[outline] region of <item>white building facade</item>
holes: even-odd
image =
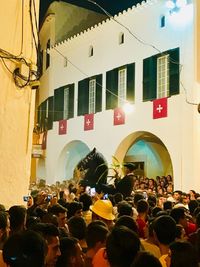
[[[41,135],[48,127],[45,157],[37,160],[36,167],[36,178],[45,178],[49,184],[59,180],[70,179],[77,164],[87,153],[95,147],[101,152],[110,164],[114,155],[120,162],[136,162],[140,171],[149,178],[171,174],[174,180],[174,188],[186,191],[190,189],[200,190],[199,173],[200,151],[200,115],[197,110],[197,106],[200,101],[199,46],[200,42],[198,34],[200,20],[199,1],[187,1],[186,5],[169,9],[165,0],[148,0],[100,23],[61,42],[56,44],[55,14],[50,14],[45,21],[41,30],[41,46],[43,50],[43,72],[39,94],[38,119]],[[127,102],[131,103],[135,110],[128,114],[122,112],[122,105]]]

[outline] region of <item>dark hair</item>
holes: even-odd
[[[199,202],[196,200],[190,200],[188,204],[189,210],[191,215],[193,215],[194,210],[199,206]]]
[[[114,194],[114,200],[115,204],[117,204],[122,201],[123,201],[123,195],[122,194],[118,192],[119,193]]]
[[[5,230],[7,226],[8,222],[8,214],[4,211],[0,211],[0,229],[1,229]]]
[[[194,247],[188,242],[182,242],[178,241],[176,242],[172,242],[174,243],[170,244],[171,256],[171,263],[170,267],[198,267],[198,262]]]
[[[132,216],[133,214],[133,212],[131,204],[130,204],[126,201],[122,201],[118,203],[117,207],[118,213],[118,217],[125,215]]]
[[[162,215],[155,219],[153,226],[158,240],[161,244],[169,245],[170,243],[174,241],[176,234],[176,223],[174,219],[168,215]]]
[[[47,241],[49,245],[52,241],[52,237],[57,237],[59,236],[59,232],[58,228],[54,225],[50,223],[37,223],[39,224],[33,225],[32,230],[33,230],[37,232],[42,235],[45,240],[47,240]]]
[[[71,235],[79,240],[81,240],[85,238],[86,234],[86,228],[87,228],[85,220],[81,217],[74,216],[72,217],[68,220],[69,233],[70,231]]]
[[[167,201],[163,203],[163,209],[166,210],[171,210],[173,206],[173,203],[171,201]]]
[[[146,200],[142,199],[138,201],[137,205],[137,209],[138,213],[143,213],[148,211],[149,207],[149,205]]]
[[[157,206],[153,208],[152,211],[152,215],[151,213],[152,217],[156,217],[157,213],[163,210],[161,209],[163,208],[161,208]]]
[[[144,197],[142,193],[136,193],[134,196],[134,204],[137,208],[137,204],[139,200],[144,199]]]
[[[101,242],[102,243],[106,241],[107,236],[108,232],[109,232],[107,228],[102,225],[92,222],[88,225],[86,232],[86,242],[89,249],[95,247],[95,246],[97,242]]]
[[[14,234],[11,236],[9,238],[6,242],[3,249],[3,258],[6,263],[11,267],[35,267],[35,266],[39,267],[43,267],[44,265],[45,256],[47,251],[47,245],[44,239],[37,233],[33,231],[27,231]]]
[[[25,207],[16,205],[10,208],[8,212],[10,217],[10,223],[11,233],[22,230],[24,229],[26,214],[27,212]]]
[[[87,193],[83,193],[79,198],[79,200],[83,205],[83,211],[88,211],[89,209],[92,204],[92,197],[88,194]]]
[[[70,267],[70,259],[71,257],[76,255],[76,247],[78,243],[78,240],[76,238],[72,237],[65,237],[60,240],[60,246],[61,256],[59,256],[56,265],[56,267]]]
[[[119,227],[114,227],[112,231],[108,236],[106,244],[107,257],[109,262],[111,266],[120,267],[129,267],[136,255],[139,250],[140,246],[140,241],[136,233],[135,233],[126,227],[121,226]]]
[[[182,219],[186,216],[185,213],[185,212],[184,208],[180,208],[182,207],[178,208],[173,208],[171,211],[170,215],[176,222],[178,224],[180,219]]]
[[[60,214],[58,213],[63,213],[67,212],[67,209],[61,205],[60,204],[56,204],[48,208],[48,212],[53,214],[57,216]]]
[[[80,202],[75,201],[70,203],[69,202],[68,209],[67,217],[68,219],[73,216],[74,216],[77,211],[82,209],[83,207],[82,203]]]
[[[131,266],[132,267],[142,267],[146,266],[151,267],[162,267],[161,263],[160,262],[155,256],[150,253],[145,251],[141,251],[140,253],[139,251]]]
[[[138,233],[138,228],[137,224],[133,218],[133,217],[125,215],[124,215],[120,217],[119,217],[116,222],[114,227],[125,226],[136,233],[137,235]]]

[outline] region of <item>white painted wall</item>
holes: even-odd
[[[103,82],[105,93],[105,75],[106,71],[125,64],[135,62],[136,72],[135,111],[131,114],[127,116],[125,125],[113,126],[113,111],[111,110],[95,114],[95,129],[92,131],[83,132],[83,117],[76,117],[68,121],[68,133],[64,136],[58,136],[58,123],[54,122],[54,128],[48,132],[47,159],[46,157],[47,175],[48,182],[54,182],[56,175],[56,163],[64,146],[73,140],[80,140],[87,145],[91,149],[95,146],[107,159],[111,163],[111,158],[115,153],[120,143],[129,135],[135,132],[142,131],[146,131],[151,133],[158,137],[165,145],[171,157],[174,170],[174,176],[175,188],[185,190],[192,188],[196,189],[200,188],[200,181],[196,178],[199,174],[197,163],[200,162],[200,145],[198,140],[200,117],[196,110],[196,106],[190,105],[186,103],[186,91],[187,93],[187,99],[192,102],[199,102],[199,96],[194,92],[199,89],[199,84],[195,79],[195,30],[193,16],[193,5],[191,5],[187,11],[187,15],[190,19],[183,25],[172,22],[169,13],[166,8],[164,0],[151,0],[114,17],[129,28],[133,34],[129,34],[124,28],[111,19],[58,45],[51,50],[51,56],[52,64],[49,70],[52,76],[50,80],[42,78],[42,91],[46,88],[52,94],[52,90],[62,85],[66,84],[75,83],[76,91],[78,81],[92,75],[101,73],[104,75]],[[153,120],[152,115],[153,109],[152,102],[142,102],[142,69],[143,59],[158,53],[152,46],[153,45],[160,51],[165,51],[180,46],[181,82],[185,87],[180,86],[180,95],[173,96],[168,99],[168,117],[163,119]],[[161,15],[166,15],[166,28],[160,28],[159,20]],[[125,33],[125,42],[122,46],[118,44],[118,37],[121,31]],[[69,64],[65,69],[63,66],[63,57],[58,54],[56,49],[69,59]],[[91,44],[94,48],[94,57],[88,57],[88,52]],[[132,36],[134,35],[144,41],[145,45]]]
[[[19,89],[14,83],[12,75],[5,67],[1,59],[0,61],[0,144],[0,185],[0,203],[5,205],[8,209],[11,205],[23,203],[22,199],[23,195],[27,196],[30,176],[32,137],[35,101],[35,92],[28,86],[23,89]],[[15,55],[19,55],[22,51],[22,56],[36,65],[36,56],[32,34],[29,11],[29,1],[24,1],[24,23],[23,27],[24,31],[23,44],[23,48],[21,52],[22,30],[22,2],[17,0],[10,0],[6,1],[1,1],[0,16],[1,27],[0,28],[0,48],[5,50]],[[5,63],[11,72],[16,68],[15,62],[5,59]],[[39,0],[35,1],[37,14],[38,16]]]

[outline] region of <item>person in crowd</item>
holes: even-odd
[[[155,219],[153,227],[154,229],[155,238],[161,253],[160,261],[162,265],[162,267],[167,267],[165,259],[167,258],[169,249],[169,245],[175,240],[176,234],[176,223],[174,219],[168,215],[162,215]]]
[[[118,203],[117,208],[118,213],[118,217],[120,217],[124,215],[131,216],[132,218],[133,214],[133,210],[131,205],[126,201],[122,201]]]
[[[124,198],[131,196],[133,190],[134,182],[134,175],[135,165],[131,163],[126,163],[128,164],[124,164],[124,171],[125,175],[116,185],[116,191],[122,194]]]
[[[196,194],[195,190],[189,190],[190,200],[196,200]]]
[[[26,224],[27,212],[25,207],[17,205],[13,206],[8,210],[10,222],[10,234],[12,234],[16,233],[20,231],[22,231],[26,228]]]
[[[85,219],[87,226],[92,220],[92,212],[90,211],[90,207],[92,204],[92,198],[89,194],[85,193],[84,193],[80,195],[79,200],[82,203],[83,207],[82,209],[83,217]]]
[[[131,263],[131,267],[146,267],[144,266],[153,267],[162,267],[162,266],[160,262],[155,256],[148,252],[144,251],[139,251],[141,252],[138,252],[136,257],[135,258],[132,264]]]
[[[88,248],[86,253],[85,262],[85,267],[91,267],[93,266],[92,262],[94,257],[98,250],[105,247],[106,243],[107,236],[109,232],[108,227],[107,229],[106,225],[103,225],[101,221],[93,221],[95,222],[91,222],[87,227],[86,236],[86,240]]]
[[[169,249],[170,247],[169,254],[169,255],[166,260],[167,267],[198,267],[198,261],[196,252],[193,246],[188,242],[184,241],[185,242],[178,241],[170,244]]]
[[[5,263],[10,267],[44,267],[45,265],[45,257],[47,250],[47,246],[45,240],[37,233],[36,232],[27,230],[27,231],[18,232],[11,235],[5,243],[3,250],[3,258]]]
[[[3,246],[9,235],[10,231],[10,222],[8,213],[7,213],[4,211],[0,211],[0,250],[2,250]]]
[[[135,233],[126,227],[121,226],[119,227],[115,227],[108,236],[106,243],[106,248],[107,258],[110,265],[110,267],[130,267],[130,266],[138,252],[140,248],[140,241],[136,233]]]
[[[85,253],[87,250],[87,246],[85,238],[86,236],[86,232],[87,226],[85,221],[84,218],[77,216],[72,216],[68,221],[69,232],[71,236],[78,239],[78,240],[83,252]]]
[[[113,226],[115,217],[113,213],[113,208],[112,203],[108,200],[97,200],[90,208],[92,212],[92,220],[101,220],[105,222],[107,224],[108,228],[112,228]]]
[[[138,230],[140,239],[141,238],[145,238],[145,231],[148,215],[149,210],[149,206],[146,200],[142,199],[138,201],[137,206],[138,217],[137,217],[136,221],[138,225]]]
[[[84,267],[84,259],[81,247],[77,239],[73,237],[65,237],[60,240],[60,246],[61,254],[58,258],[56,265],[56,267]]]
[[[175,204],[180,202],[181,197],[182,193],[182,191],[178,190],[177,190],[173,192],[172,196],[174,200]]]
[[[68,207],[67,210],[68,208],[67,217],[68,219],[72,217],[73,216],[81,216],[82,218],[83,214],[83,205],[82,203],[77,201],[73,201],[73,202],[68,203]]]
[[[185,241],[189,238],[187,236],[184,228],[183,225],[179,224],[176,224],[176,236],[175,241]]]
[[[147,234],[147,238],[145,239],[140,239],[141,244],[145,251],[146,251],[152,254],[157,258],[159,259],[161,256],[160,250],[157,244],[156,245],[156,241],[154,233],[154,219],[150,219],[152,220],[148,222]]]
[[[55,225],[46,223],[39,223],[35,225],[34,225],[32,229],[33,230],[41,234],[46,241],[47,243],[47,253],[45,259],[45,267],[55,267],[58,258],[61,254],[60,249],[59,232],[58,228]]]
[[[48,208],[48,213],[55,215],[56,215],[58,224],[58,227],[65,228],[67,232],[68,231],[67,224],[67,209],[61,205],[59,204],[55,204],[57,205],[54,205]]]
[[[199,202],[195,199],[194,199],[190,200],[190,202],[188,203],[188,207],[191,215],[193,216],[194,211],[198,206],[199,208]]]
[[[117,227],[124,226],[128,228],[134,232],[138,235],[139,235],[138,232],[138,226],[136,222],[133,218],[133,217],[125,215],[124,215],[122,216],[121,216],[116,220],[114,228],[115,227]]]

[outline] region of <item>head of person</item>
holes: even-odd
[[[167,201],[163,203],[163,209],[166,210],[171,210],[173,207],[173,202],[168,200]]]
[[[118,216],[119,217],[124,215],[133,216],[133,210],[131,204],[130,204],[126,201],[122,201],[120,202],[119,202],[117,206]]]
[[[173,208],[171,211],[170,215],[176,222],[176,224],[180,224],[185,228],[187,228],[187,219],[185,211],[185,209],[181,207],[177,208]]]
[[[86,241],[88,248],[89,249],[93,249],[96,251],[101,248],[104,247],[105,247],[106,243],[107,236],[109,232],[108,228],[100,223],[95,223],[98,221],[93,221],[95,222],[91,222],[87,227],[86,234]]]
[[[119,202],[123,201],[123,194],[122,194],[118,192],[119,193],[114,194],[114,200],[116,206]]]
[[[71,217],[68,221],[68,223],[69,231],[71,235],[79,240],[81,240],[85,239],[86,233],[86,227],[87,229],[86,223],[83,217],[75,216]]]
[[[179,190],[177,190],[173,192],[173,197],[177,203],[178,202],[179,202],[182,194],[183,193]]]
[[[28,231],[20,232],[16,233],[10,236],[6,242],[3,249],[3,258],[5,263],[10,267],[44,267],[45,260],[45,256],[47,251],[47,246],[45,240],[37,233],[33,231],[27,230]]]
[[[138,201],[142,199],[144,199],[144,197],[142,193],[135,193],[134,198],[134,206],[137,208]]]
[[[72,216],[76,216],[80,217],[83,216],[83,212],[82,214],[83,208],[83,204],[81,202],[73,201],[74,202],[70,202],[68,206],[68,210],[67,217],[68,219],[72,217]]]
[[[191,243],[187,242],[188,241],[180,242],[182,241],[179,241],[171,243],[169,248],[170,248],[169,256],[167,260],[169,261],[168,263],[170,267],[178,267],[182,266],[193,267],[198,267],[198,262],[196,253],[194,248]]]
[[[168,215],[163,215],[158,217],[154,220],[153,227],[156,241],[161,244],[169,246],[168,245],[175,240],[176,234],[176,223],[174,219]]]
[[[133,262],[131,266],[132,267],[142,267],[146,266],[151,267],[162,267],[161,263],[160,262],[155,256],[150,253],[146,251],[141,251],[140,253],[139,251]]]
[[[124,174],[126,175],[130,173],[133,173],[136,168],[134,164],[132,163],[125,163],[124,166]]]
[[[60,240],[60,246],[61,254],[58,259],[56,266],[57,267],[83,267],[84,265],[84,260],[82,250],[79,244],[77,239],[73,237],[65,237]]]
[[[92,212],[92,220],[101,220],[105,222],[108,226],[109,228],[113,223],[113,219],[114,221],[115,217],[113,213],[113,208],[112,203],[108,200],[97,200],[90,208]]]
[[[148,214],[149,209],[149,205],[147,201],[143,199],[142,199],[138,201],[137,206],[137,212],[140,214],[144,214],[144,213]]]
[[[16,233],[16,232],[24,230],[26,225],[27,212],[25,207],[24,206],[14,205],[16,206],[12,206],[8,211],[10,220],[10,224],[11,234]]]
[[[107,258],[111,267],[129,267],[133,261],[136,255],[140,248],[140,241],[136,233],[126,227],[122,226],[118,227],[114,227],[110,234],[109,234],[107,238],[106,245]]]
[[[48,248],[45,260],[46,264],[47,267],[54,267],[56,263],[57,259],[61,254],[60,249],[59,232],[58,228],[54,225],[49,223],[39,223],[33,226],[33,230],[41,234],[46,241],[47,243]]]
[[[189,210],[191,215],[193,215],[195,209],[199,206],[199,202],[195,199],[194,199],[190,200],[190,202],[188,204]]]
[[[52,206],[48,209],[48,212],[54,215],[56,215],[58,224],[58,227],[65,227],[67,220],[67,209],[61,205],[60,204],[56,204]]]
[[[113,227],[117,227],[124,226],[128,228],[137,234],[138,234],[138,227],[136,222],[133,218],[133,217],[125,215],[122,215],[124,216],[119,217],[115,223],[115,226]]]
[[[9,235],[10,231],[10,222],[9,218],[8,213],[7,213],[4,211],[0,211],[0,249],[2,249],[4,243],[7,239]]]
[[[176,224],[176,236],[175,241],[186,241],[187,239],[186,233],[184,227],[180,224]]]
[[[92,198],[89,194],[85,193],[83,193],[79,198],[79,200],[82,204],[83,205],[82,209],[83,211],[87,211],[89,210],[91,205],[92,205]]]

